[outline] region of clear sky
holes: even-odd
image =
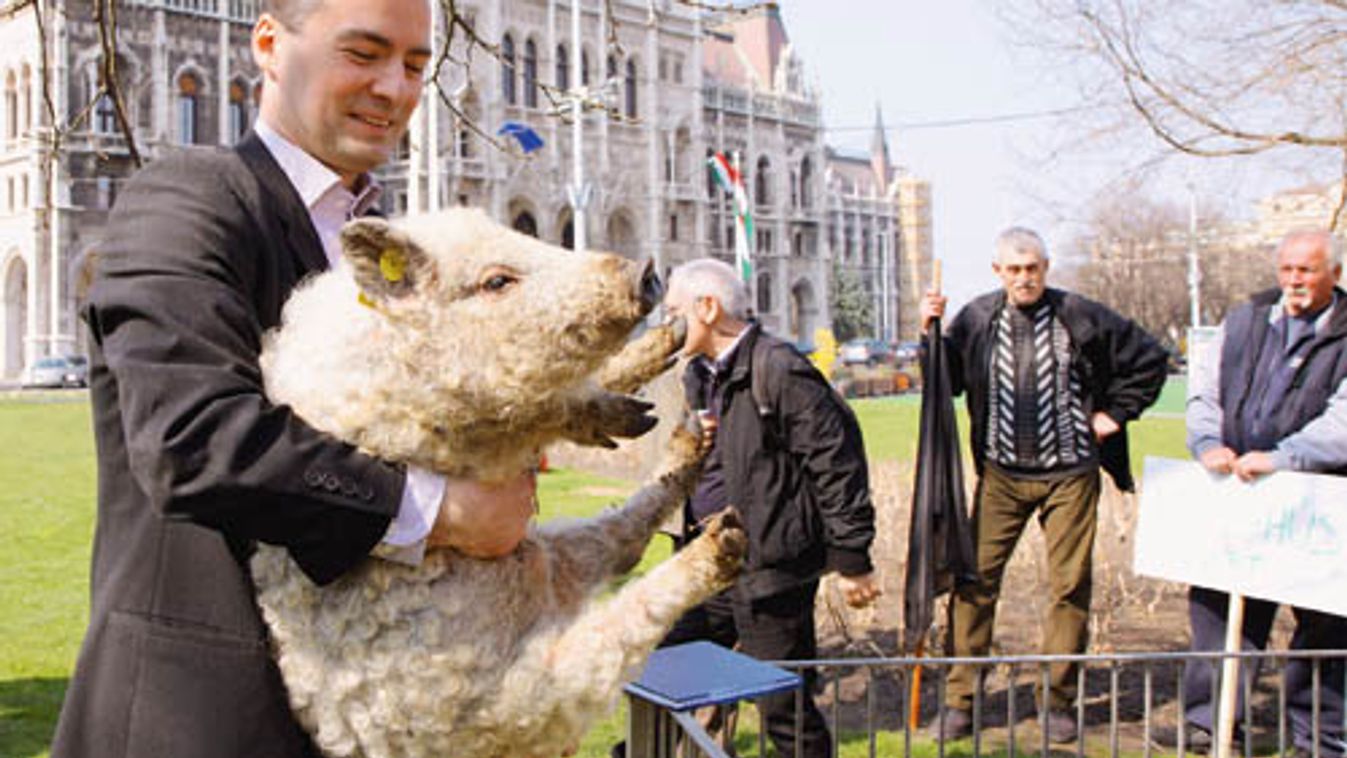
[[[791,42],[802,55],[807,77],[821,93],[828,144],[868,149],[878,102],[887,126],[891,159],[932,183],[935,254],[944,263],[945,289],[955,305],[998,285],[990,270],[991,245],[998,231],[1014,223],[1035,228],[1047,238],[1050,248],[1067,238],[1087,199],[1160,150],[1152,139],[1126,145],[1091,145],[1088,150],[1064,154],[1053,150],[1076,140],[1067,118],[1017,118],[958,126],[937,124],[1061,110],[1078,105],[1072,71],[1046,69],[1043,58],[1015,43],[993,0],[782,0],[779,5]],[[1247,213],[1250,197],[1290,185],[1295,179],[1260,177],[1254,183],[1246,169],[1220,169],[1210,161],[1183,159],[1170,161],[1170,201],[1187,196],[1173,176],[1185,172],[1197,185],[1201,203],[1222,203],[1227,213]]]
[[[943,263],[946,290],[958,301],[997,285],[989,267],[992,241],[1000,229],[1013,223],[1035,225],[1045,220],[1038,203],[1022,193],[1028,180],[1024,152],[1036,142],[1034,132],[1052,120],[1029,119],[960,126],[926,126],[936,123],[1057,109],[1069,105],[1069,94],[1042,89],[1015,63],[998,19],[986,4],[971,0],[787,0],[780,5],[790,39],[804,59],[807,76],[821,94],[829,144],[868,149],[878,102],[887,127],[891,160],[932,182],[935,254]]]

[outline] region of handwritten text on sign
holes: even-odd
[[[1139,574],[1197,585],[1347,616],[1347,518],[1347,478],[1283,471],[1246,485],[1233,476],[1214,477],[1196,462],[1146,457],[1135,543],[1134,571]]]

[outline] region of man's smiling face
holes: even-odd
[[[254,54],[265,75],[262,115],[279,133],[341,175],[348,182],[390,159],[420,98],[426,67],[430,59],[430,9],[426,0],[322,0],[292,27],[266,14],[259,20],[253,32]]]

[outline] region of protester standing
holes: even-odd
[[[984,656],[989,652],[1003,572],[1027,523],[1036,514],[1046,538],[1050,596],[1041,649],[1046,654],[1079,654],[1087,648],[1093,547],[1101,466],[1124,491],[1132,489],[1125,426],[1156,400],[1166,378],[1166,355],[1162,347],[1135,323],[1080,295],[1046,287],[1049,260],[1043,240],[1031,230],[1015,227],[998,235],[992,267],[1004,288],[972,300],[949,324],[944,336],[953,394],[966,393],[973,457],[979,476],[972,517],[979,582],[956,587],[951,603],[951,656]],[[1076,697],[1076,665],[1052,664],[1047,692],[1039,693],[1049,739],[1058,743],[1076,739],[1077,721],[1068,710]],[[974,695],[979,679],[976,666],[953,666],[947,682],[945,712],[937,722],[937,738],[955,739],[972,733]],[[946,297],[930,291],[921,304],[923,329],[945,313]]]

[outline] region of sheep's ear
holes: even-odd
[[[354,220],[346,224],[341,231],[341,242],[343,254],[350,266],[363,297],[375,303],[383,303],[412,295],[428,279],[431,269],[431,262],[427,254],[404,233],[394,228],[384,219],[371,217]]]

